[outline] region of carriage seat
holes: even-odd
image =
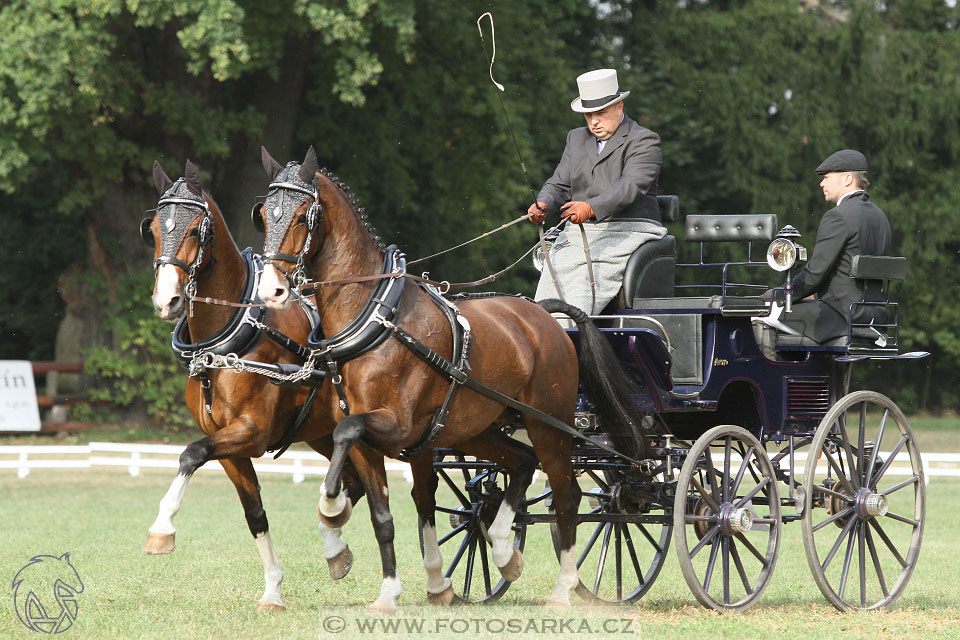
[[[615,301],[616,309],[633,308],[634,300],[644,298],[672,297],[674,293],[676,254],[676,238],[670,234],[662,238],[644,243],[634,252],[628,260],[624,275],[621,289]],[[660,211],[661,218],[664,223],[675,222],[679,219],[679,200],[677,195],[658,195],[657,200]]]
[[[780,350],[793,350],[823,347],[845,347],[849,353],[896,353],[898,349],[898,319],[897,304],[890,301],[890,286],[893,281],[904,281],[906,274],[906,258],[894,256],[877,256],[859,255],[852,258],[851,276],[862,284],[863,295],[860,301],[856,301],[851,304],[848,334],[822,343],[817,342],[807,337],[777,333],[776,348]],[[884,338],[881,344],[876,343],[879,336]]]

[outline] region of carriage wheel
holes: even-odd
[[[441,485],[438,491],[438,502],[435,511],[439,545],[444,558],[448,562],[444,576],[452,579],[452,586],[457,596],[463,600],[475,603],[483,603],[497,601],[511,585],[503,579],[492,559],[486,534],[500,506],[505,488],[506,477],[501,470],[480,462],[473,468],[463,455],[455,455],[455,461],[468,466],[461,469],[443,469],[444,462],[436,463],[435,468]],[[513,526],[515,548],[523,551],[526,525],[515,522]],[[444,485],[454,495],[443,505]],[[423,548],[421,521],[421,552]]]
[[[764,448],[754,436],[740,427],[723,425],[710,429],[696,441],[685,459],[677,484],[673,518],[675,542],[683,576],[694,595],[705,606],[722,612],[744,611],[756,603],[768,584],[776,564],[782,527],[778,491],[772,466]]]
[[[919,451],[906,418],[893,402],[881,394],[869,391],[856,391],[841,398],[822,419],[814,437],[804,472],[805,506],[801,523],[806,556],[817,585],[829,601],[840,610],[881,608],[891,605],[903,591],[916,566],[922,537],[925,508],[924,476]]]
[[[672,529],[666,509],[644,509],[642,514],[635,508],[636,502],[631,495],[632,488],[620,472],[610,471],[600,473],[589,469],[577,479],[582,492],[577,538],[580,553],[577,564],[580,579],[576,592],[587,602],[615,604],[636,602],[647,592],[654,582],[666,560]],[[551,531],[555,552],[560,559],[560,547],[556,524],[551,522]],[[548,502],[551,512],[553,502]]]

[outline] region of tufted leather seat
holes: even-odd
[[[660,239],[644,243],[629,258],[624,275],[622,287],[614,303],[617,308],[632,308],[633,300],[637,298],[652,298],[673,297],[674,293],[676,254],[676,238],[670,234]],[[661,217],[664,222],[676,222],[679,217],[679,200],[677,195],[662,195],[656,197],[660,209]]]
[[[688,215],[685,220],[684,239],[689,242],[756,241],[771,241],[777,234],[777,216],[773,214],[724,214],[722,215]]]

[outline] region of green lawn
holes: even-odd
[[[178,518],[177,550],[167,557],[144,557],[139,550],[173,473],[150,471],[136,479],[119,470],[37,471],[20,480],[13,471],[0,472],[0,531],[0,580],[9,587],[0,614],[0,638],[36,638],[17,619],[9,586],[16,572],[34,555],[69,553],[84,583],[77,621],[61,638],[286,638],[408,636],[382,628],[359,629],[357,625],[372,624],[362,609],[376,598],[379,588],[379,560],[364,501],[344,531],[356,558],[352,572],[340,583],[329,580],[316,529],[316,502],[321,484],[317,477],[295,486],[288,478],[260,478],[275,543],[286,574],[283,589],[288,611],[270,615],[256,614],[255,605],[263,586],[261,565],[232,486],[220,472],[201,472],[193,479]],[[496,606],[435,609],[424,607],[425,578],[420,563],[415,515],[404,479],[391,475],[400,575],[404,588],[397,620],[445,637],[542,636],[559,627],[569,637],[578,637],[570,629],[617,631],[619,635],[693,637],[718,637],[915,638],[960,636],[960,582],[956,578],[960,549],[955,541],[960,522],[960,507],[954,497],[960,489],[960,479],[934,479],[928,487],[926,532],[918,567],[904,595],[891,611],[841,615],[825,602],[810,576],[801,546],[799,523],[785,527],[776,574],[759,604],[744,615],[721,616],[701,608],[688,591],[672,554],[650,593],[635,606],[593,609],[577,603],[570,611],[554,611],[541,607],[555,582],[557,567],[547,524],[528,529],[525,573]],[[321,632],[321,621],[333,616],[347,624],[346,631],[335,636]],[[515,633],[504,630],[508,619],[513,620]]]

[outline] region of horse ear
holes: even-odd
[[[173,182],[163,170],[158,161],[155,161],[153,167],[153,176],[155,185],[158,191],[158,195],[162,196],[173,183]]]
[[[299,177],[302,182],[310,184],[314,180],[317,169],[317,160],[315,151],[313,146],[311,145],[306,153],[305,158],[299,170]]]
[[[264,169],[269,178],[273,179],[281,172],[283,168],[269,153],[264,146],[261,146],[261,158]]]
[[[196,195],[202,196],[203,190],[202,183],[199,172],[199,169],[188,159],[185,165],[185,173],[186,183],[189,190]]]

